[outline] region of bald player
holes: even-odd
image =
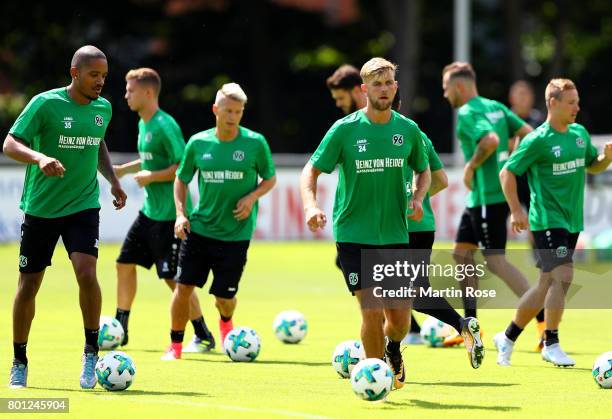
[[[127,197],[113,171],[104,137],[112,114],[111,104],[100,96],[108,73],[108,66],[105,54],[94,46],[84,46],[77,50],[72,59],[70,69],[71,82],[69,86],[46,91],[33,97],[14,123],[5,139],[3,151],[8,157],[27,165],[20,208],[25,214],[21,229],[18,285],[13,307],[13,335],[14,357],[10,375],[9,388],[22,388],[27,386],[28,361],[26,354],[27,341],[35,310],[35,298],[60,236],[73,266],[79,289],[79,301],[83,319],[85,340],[80,385],[83,389],[91,389],[96,385],[95,367],[98,357],[98,334],[101,305],[101,293],[96,274],[99,234],[99,186],[97,178],[98,169],[110,183],[115,209],[124,208]]]

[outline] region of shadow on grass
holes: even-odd
[[[221,356],[219,355],[227,356],[225,353],[221,352],[211,351],[212,352],[195,353],[191,353],[183,352],[183,354],[195,355],[198,356]],[[134,352],[151,353],[158,353],[161,357],[164,353],[164,351],[159,349],[132,349],[134,350],[130,350],[130,353]],[[126,353],[128,353],[127,350]]]
[[[517,406],[487,406],[477,405],[455,404],[447,404],[431,402],[415,399],[410,402],[396,402],[386,401],[380,408],[392,410],[410,407],[417,407],[426,409],[449,410],[473,410],[496,411],[508,412],[512,411],[516,412],[521,410],[521,408]]]
[[[256,360],[252,362],[242,362],[247,364],[251,363],[255,364],[274,365],[293,365],[315,367],[326,366],[330,366],[330,362],[319,362],[297,361],[290,361],[268,360]],[[193,361],[198,362],[229,363],[235,362],[231,360],[225,355],[225,359],[221,360],[217,359],[197,358],[182,358],[181,361],[185,361],[189,362]]]
[[[140,390],[132,389],[128,389],[124,391],[106,391],[99,386],[92,390],[88,389],[89,390],[74,388],[57,388],[35,387],[27,387],[30,389],[50,391],[82,393],[84,394],[89,393],[95,396],[106,395],[113,395],[129,397],[130,396],[183,396],[190,397],[194,396],[203,397],[210,397],[210,394],[196,392],[184,391],[178,391],[174,392],[170,391]]]
[[[516,386],[520,384],[516,383],[506,383],[484,382],[447,382],[442,381],[438,382],[409,382],[409,384],[413,384],[427,386],[436,386],[465,387],[503,387]]]

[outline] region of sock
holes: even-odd
[[[171,338],[172,343],[182,343],[184,339],[184,330],[171,330],[170,336]]]
[[[227,322],[231,320],[232,319],[231,315],[230,317],[227,317],[220,315],[220,317],[223,322]]]
[[[472,317],[476,318],[477,316],[477,302],[475,297],[467,297],[463,296],[463,301],[465,317]]]
[[[84,353],[93,353],[97,354],[99,350],[98,339],[99,329],[90,329],[84,328],[85,336],[85,341]]]
[[[123,310],[119,308],[116,309],[116,314],[115,318],[119,321],[123,328],[126,333],[128,329],[128,324],[130,312],[130,310]]]
[[[558,329],[552,330],[546,329],[545,332],[545,345],[548,347],[554,344],[559,344]]]
[[[420,329],[421,330],[419,325],[413,314],[411,314],[411,320],[410,329],[410,333],[420,333]]]
[[[511,322],[505,332],[506,337],[512,341],[513,342],[517,341],[516,340],[522,332],[524,330],[519,327],[513,322]]]
[[[539,322],[543,322],[545,318],[544,317],[544,309],[542,309],[536,316],[536,320]]]
[[[193,320],[191,320],[194,330],[196,336],[201,339],[206,339],[208,335],[209,332],[204,319],[202,315],[198,318]]]
[[[28,362],[26,354],[26,350],[27,342],[23,343],[19,343],[13,342],[14,352],[14,359],[27,366]]]
[[[395,353],[399,351],[400,349],[400,341],[397,341],[397,342],[390,339],[388,339],[387,346],[387,352],[391,353]]]

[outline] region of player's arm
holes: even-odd
[[[605,144],[603,153],[598,155],[596,159],[594,159],[592,163],[587,168],[587,172],[591,174],[596,174],[601,172],[607,169],[612,162],[612,141]]]
[[[489,132],[479,139],[475,152],[470,160],[469,160],[464,168],[464,184],[470,191],[472,187],[472,179],[473,179],[475,170],[481,166],[495,151],[499,144],[499,136],[494,132]]]
[[[431,172],[431,185],[429,191],[430,196],[434,196],[434,195],[448,187],[448,178],[446,173],[443,169],[439,169]]]
[[[111,193],[114,197],[113,204],[117,210],[122,209],[125,205],[127,199],[127,195],[123,190],[113,168],[107,146],[105,141],[101,141],[98,152],[98,169],[100,172],[111,185]]]
[[[425,171],[415,174],[415,190],[409,206],[411,213],[408,218],[417,222],[421,220],[423,216],[423,212],[422,203],[431,186],[431,172],[428,165]]]
[[[253,206],[258,199],[268,193],[276,184],[276,176],[272,176],[271,178],[262,180],[259,184],[256,189],[239,200],[233,213],[236,220],[241,221],[249,217]]]
[[[322,171],[313,166],[309,161],[303,168],[300,179],[300,188],[304,211],[307,225],[312,232],[316,232],[318,229],[322,229],[326,226],[327,219],[324,213],[318,206],[316,198],[317,190],[317,181],[322,172]]]
[[[113,165],[113,169],[117,177],[120,178],[127,174],[131,173],[135,173],[141,170],[141,160],[137,159],[120,165]]]
[[[174,180],[176,171],[179,165],[178,163],[167,167],[167,168],[155,171],[143,170],[138,171],[134,176],[134,178],[140,187],[143,187],[151,183],[160,182],[168,182]]]
[[[505,167],[504,167],[500,173],[500,180],[501,186],[512,215],[511,218],[511,222],[512,230],[517,233],[521,231],[529,228],[528,219],[520,203],[517,190],[517,184],[516,175]]]
[[[12,159],[21,163],[34,164],[38,165],[42,172],[47,176],[63,176],[65,169],[59,160],[49,157],[42,153],[33,150],[25,144],[25,142],[10,134],[8,134],[5,139],[3,146],[3,153]]]
[[[526,136],[528,134],[533,131],[533,127],[525,122],[513,135],[515,139],[517,136],[519,140]]]
[[[188,190],[188,185],[185,183],[177,176],[174,181],[174,199],[176,211],[175,232],[176,236],[183,240],[186,238],[186,233],[190,231],[190,223],[186,214],[186,205]]]

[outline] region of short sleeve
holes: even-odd
[[[523,175],[528,169],[531,166],[539,160],[540,156],[540,149],[536,140],[536,139],[540,137],[527,135],[520,143],[518,147],[511,155],[504,167],[509,171],[519,176]]]
[[[512,136],[527,123],[513,112],[505,106],[501,105],[504,112],[508,126],[509,132],[509,136]]]
[[[340,125],[335,123],[328,131],[318,147],[310,159],[310,163],[315,167],[325,173],[331,173],[340,160],[341,154],[341,132]]]
[[[45,99],[40,96],[34,96],[18,117],[9,131],[10,134],[22,140],[28,144],[31,144],[34,138],[41,132],[42,126]]]
[[[271,151],[267,142],[263,136],[260,139],[261,146],[259,152],[257,156],[256,165],[256,169],[258,174],[262,179],[266,180],[272,178],[275,174],[275,166],[272,157]]]
[[[427,154],[426,146],[426,142],[425,138],[428,138],[421,131],[417,129],[415,133],[412,150],[408,158],[408,164],[415,172],[420,173],[424,172],[428,168],[429,162]]]
[[[442,169],[444,166],[438,155],[435,150],[433,144],[426,134],[422,132],[422,135],[425,142],[426,148],[430,168],[431,172]]]
[[[181,161],[185,147],[185,142],[180,127],[175,123],[173,124],[167,124],[162,127],[163,132],[166,137],[166,141],[164,143],[164,147],[167,153],[170,162],[173,164],[179,163]]]
[[[185,151],[180,162],[179,167],[177,170],[176,175],[183,183],[188,184],[190,183],[195,173],[196,169],[195,162],[195,158],[194,141],[190,140],[185,147]]]
[[[584,138],[586,145],[585,160],[585,164],[588,168],[597,158],[599,153],[596,147],[592,143],[590,135],[586,129],[582,128],[582,131],[585,138]]]

